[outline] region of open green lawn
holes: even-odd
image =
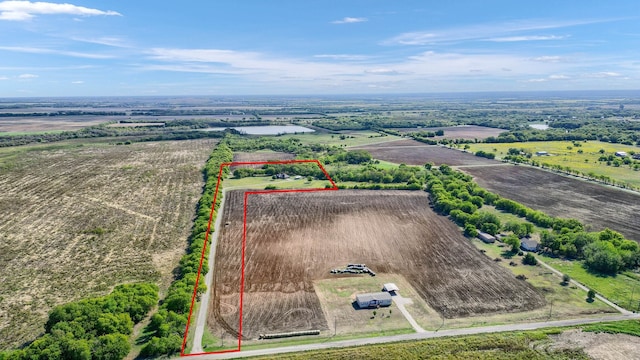
[[[297,138],[304,144],[317,144],[315,143],[330,145],[343,146],[347,147],[354,146],[358,146],[378,143],[392,141],[401,139],[401,137],[385,134],[381,134],[374,131],[353,131],[340,134],[313,133],[307,134],[291,134],[280,136],[278,137],[282,139]],[[345,135],[345,139],[341,139],[341,135]]]
[[[472,243],[492,259],[501,258],[498,264],[510,270],[515,275],[525,275],[529,283],[543,293],[549,306],[544,308],[526,312],[510,314],[512,319],[521,318],[528,321],[537,321],[548,319],[551,315],[554,319],[567,318],[602,313],[612,313],[616,310],[600,301],[586,302],[586,292],[575,286],[561,286],[561,278],[540,265],[534,266],[522,264],[522,256],[515,255],[511,256],[508,250],[510,246],[500,247],[501,243],[487,244],[475,238]],[[516,263],[513,267],[510,262]]]
[[[517,148],[533,154],[532,160],[553,165],[558,165],[576,170],[586,174],[592,173],[596,175],[603,175],[636,186],[640,186],[640,171],[635,171],[628,165],[622,165],[618,167],[608,165],[604,162],[599,162],[598,158],[602,155],[599,151],[604,148],[604,155],[611,155],[618,151],[633,152],[640,153],[640,147],[626,145],[607,143],[596,141],[578,142],[581,146],[577,147],[570,141],[551,141],[545,142],[503,143],[499,144],[470,144],[470,151],[475,152],[480,150],[495,153],[497,158],[502,158],[508,154],[509,148]],[[535,156],[536,151],[547,151],[550,156]]]
[[[243,188],[250,189],[263,189],[267,186],[271,185],[276,187],[276,189],[297,189],[320,188],[325,188],[326,185],[331,185],[329,181],[325,180],[317,180],[307,181],[306,177],[297,180],[292,177],[286,180],[280,179],[273,179],[269,176],[257,176],[255,177],[247,177],[239,179],[231,178],[225,179],[222,185],[225,190],[239,189]]]
[[[558,270],[568,275],[573,279],[592,289],[618,305],[628,310],[637,311],[640,307],[640,277],[636,274],[629,272],[622,273],[615,276],[606,276],[593,274],[587,271],[582,265],[582,261],[569,261],[540,255],[541,260]]]

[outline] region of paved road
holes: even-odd
[[[621,313],[627,315],[632,314],[632,312],[622,308],[604,297],[596,293],[596,298],[601,301],[614,308]],[[544,267],[548,269],[558,276],[562,278],[563,277],[563,273],[559,271],[537,258],[538,262]],[[590,291],[586,286],[572,279],[571,278],[570,282],[586,292]]]
[[[196,358],[201,359],[228,359],[255,356],[274,356],[278,354],[304,351],[367,345],[404,341],[419,340],[433,338],[452,336],[470,335],[486,333],[532,330],[550,327],[573,326],[593,323],[634,319],[640,319],[640,314],[630,314],[624,315],[613,315],[596,318],[577,319],[517,324],[502,325],[496,326],[443,330],[436,332],[415,333],[381,337],[348,340],[283,347],[257,350],[251,350],[233,353],[201,355]]]
[[[209,271],[206,275],[205,279],[205,283],[207,287],[207,291],[201,296],[200,306],[197,318],[192,349],[191,353],[199,353],[203,352],[202,343],[202,339],[206,322],[210,294],[212,286],[215,252],[219,230],[221,225],[222,217],[223,219],[222,213],[226,196],[224,188],[221,193],[222,197],[214,227],[214,231],[211,235],[211,243],[209,250],[208,267]]]

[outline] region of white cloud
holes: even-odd
[[[399,72],[395,70],[386,68],[375,68],[373,69],[365,70],[365,73],[369,74],[384,75],[394,75],[399,74]]]
[[[354,61],[359,61],[366,60],[371,58],[370,56],[362,55],[340,54],[322,54],[318,55],[314,55],[315,58],[320,58],[337,60]]]
[[[2,1],[0,4],[0,20],[19,21],[23,21],[32,19],[37,15],[57,15],[61,14],[87,16],[122,16],[118,12],[110,10],[106,11],[84,7],[66,3],[62,4],[46,2],[16,1]]]
[[[511,41],[522,41],[526,40],[527,36],[518,36],[521,32],[555,29],[597,23],[616,21],[618,19],[602,19],[598,20],[580,20],[558,21],[536,20],[524,20],[496,23],[470,25],[453,28],[411,32],[403,33],[387,40],[382,42],[382,44],[389,45],[424,45],[447,42],[465,41],[468,40],[507,39],[511,38]]]
[[[570,79],[570,77],[566,75],[560,74],[553,74],[555,75],[550,75],[549,78],[551,80],[565,80]]]
[[[531,59],[534,61],[541,62],[547,62],[554,63],[559,62],[564,60],[562,57],[558,56],[541,56],[537,57]]]
[[[537,78],[533,79],[529,79],[524,81],[526,82],[533,83],[537,83],[544,82],[548,81],[548,79],[542,78]]]
[[[80,80],[78,81],[73,81],[70,83],[75,84],[84,84],[84,81]]]
[[[535,41],[558,40],[566,38],[568,36],[545,35],[530,35],[528,36],[519,36],[499,37],[486,39],[486,41],[499,42],[512,42],[531,41]]]
[[[108,59],[113,58],[113,56],[101,54],[87,53],[83,53],[77,52],[51,49],[30,47],[1,46],[0,45],[0,50],[18,52],[40,54],[48,54],[68,56],[75,57],[93,59]]]
[[[72,40],[82,42],[102,45],[121,48],[125,48],[130,47],[125,40],[117,37],[109,37],[91,38],[87,38],[73,37]]]
[[[601,72],[586,74],[586,77],[595,78],[604,78],[619,77],[623,75],[621,74],[616,72],[604,71],[606,72]]]
[[[28,74],[22,74],[17,77],[20,79],[31,79],[38,78],[39,76],[34,74],[30,74],[26,73]]]
[[[344,17],[343,19],[339,20],[332,21],[333,24],[345,24],[354,23],[365,22],[369,20],[367,18],[357,17],[359,18],[353,17]]]
[[[0,76],[0,81],[3,80],[8,80],[9,78],[5,76]]]

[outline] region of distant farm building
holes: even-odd
[[[387,283],[383,285],[383,291],[387,292],[391,294],[395,294],[395,292],[399,291],[399,289],[396,284],[392,283]]]
[[[484,232],[478,231],[478,238],[482,241],[486,243],[494,243],[496,239],[495,237],[489,234]]]
[[[536,154],[538,156],[547,156],[549,155],[547,151],[537,151]]]
[[[627,157],[628,154],[626,152],[622,151],[619,151],[615,153],[615,156],[622,157]]]
[[[288,179],[290,176],[285,173],[279,173],[275,175],[276,179]]]
[[[529,251],[534,252],[538,251],[540,246],[539,242],[530,238],[525,237],[520,240],[521,244],[520,243],[520,248],[525,251]]]
[[[640,153],[635,153],[637,154],[632,155],[632,158],[638,160],[640,160]]]
[[[390,306],[392,303],[392,299],[391,295],[387,292],[379,292],[375,293],[360,294],[356,295],[356,300],[358,307],[362,309],[371,308],[375,308],[379,306]]]

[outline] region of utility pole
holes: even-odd
[[[549,319],[551,318],[552,314],[553,301],[551,301],[550,304]]]
[[[337,332],[337,318],[338,317],[334,316],[334,337],[336,336]]]
[[[221,333],[221,347],[224,347],[224,330],[222,330]]]

